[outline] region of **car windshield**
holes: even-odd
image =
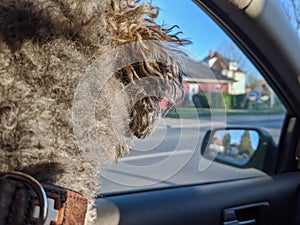
[[[181,37],[191,40],[192,44],[187,45],[183,50],[186,54],[182,59],[184,66],[183,91],[177,93],[175,107],[168,108],[170,103],[166,98],[161,101],[160,105],[162,112],[166,111],[160,120],[152,134],[143,139],[134,138],[130,153],[113,166],[108,166],[102,173],[101,179],[102,185],[102,193],[111,193],[144,189],[150,188],[183,185],[194,183],[204,183],[233,178],[239,172],[235,171],[230,175],[222,172],[222,168],[218,166],[210,167],[211,162],[201,157],[200,150],[205,133],[209,130],[219,127],[259,127],[268,131],[277,144],[285,116],[285,109],[274,92],[259,72],[243,53],[215,22],[200,8],[192,1],[183,1],[157,0],[152,3],[161,8],[157,22],[167,28],[177,24],[180,28]],[[241,164],[249,160],[250,156],[239,152],[239,148],[235,147],[240,141],[242,134],[240,134],[231,147],[229,152],[224,151],[224,135],[220,137],[220,141],[214,143],[217,154],[225,154],[231,160]],[[252,168],[243,169],[243,173],[251,174]],[[254,141],[258,144],[258,136]],[[202,172],[210,170],[209,174]]]

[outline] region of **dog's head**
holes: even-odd
[[[172,33],[172,29],[164,29],[153,20],[158,16],[158,9],[147,3],[141,5],[137,2],[118,0],[89,1],[75,0],[52,1],[44,0],[29,0],[11,1],[5,0],[0,2],[0,155],[0,171],[22,170],[33,175],[43,181],[53,182],[88,194],[97,187],[95,178],[100,168],[93,166],[112,161],[128,151],[131,137],[143,138],[150,133],[160,113],[159,103],[166,93],[175,93],[173,89],[181,85],[180,66],[171,53],[174,49],[167,44],[172,44],[176,46],[188,43]],[[87,93],[95,98],[94,113],[96,134],[101,142],[101,148],[96,152],[91,152],[89,143],[81,143],[96,137],[86,128],[85,109],[81,107],[74,109],[74,105],[82,103],[76,100]],[[97,63],[99,80],[106,80],[101,89],[93,90],[98,87],[91,85],[82,89],[77,88],[88,75],[89,67]],[[76,121],[77,128],[74,128],[74,118],[81,121]],[[86,159],[85,154],[96,155]],[[104,60],[98,61],[103,55],[107,56]],[[83,148],[78,147],[80,141]]]

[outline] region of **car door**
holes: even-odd
[[[239,109],[232,109],[233,117],[227,111],[224,119],[224,114],[216,109],[211,111],[208,117],[216,120],[205,120],[205,110],[201,110],[196,114],[201,116],[199,129],[210,130],[205,128],[205,121],[210,123],[214,122],[220,129],[229,125],[242,129],[246,128],[257,129],[262,132],[259,144],[262,149],[256,152],[255,156],[258,160],[251,163],[250,156],[246,163],[240,165],[224,160],[218,160],[217,156],[224,154],[225,150],[217,149],[214,158],[206,158],[205,151],[200,154],[200,150],[203,145],[204,136],[196,137],[191,134],[187,135],[188,143],[196,139],[193,152],[187,160],[198,160],[195,167],[187,163],[179,167],[170,175],[161,167],[159,175],[151,169],[147,170],[142,166],[138,167],[138,171],[132,170],[133,166],[117,164],[103,172],[103,178],[104,186],[111,179],[106,192],[101,193],[96,203],[98,217],[96,224],[153,225],[183,225],[193,224],[216,225],[261,224],[279,225],[300,224],[300,174],[299,170],[300,146],[300,99],[299,82],[300,66],[299,62],[300,54],[300,47],[299,40],[292,30],[277,3],[272,0],[261,1],[257,0],[241,1],[223,0],[195,0],[192,4],[206,13],[225,31],[251,61],[253,66],[263,75],[265,83],[271,87],[273,95],[280,104],[282,114],[275,116],[264,110],[262,103],[256,99],[252,101],[254,94],[249,94],[248,102],[251,107],[243,117],[239,114],[246,112]],[[168,127],[174,129],[174,136],[178,127],[189,126],[198,126],[186,119],[184,124],[171,120]],[[182,165],[181,160],[185,162],[183,148],[172,157],[171,165]],[[123,163],[135,160],[136,166],[150,156],[133,155],[123,159]],[[170,114],[169,117],[190,117],[191,113],[186,108]],[[273,123],[280,123],[278,133],[272,133],[273,128],[269,121]],[[217,77],[219,82],[231,82],[232,77]],[[218,85],[218,89],[225,100],[225,85]],[[188,178],[181,172],[188,169],[196,173],[190,172]],[[145,181],[138,185],[129,185],[139,179]],[[205,58],[207,65],[213,57],[210,51],[209,56]],[[259,118],[267,126],[261,127],[258,122]],[[190,104],[194,100],[188,96],[185,100]],[[201,104],[201,96],[206,95],[200,93],[197,102]],[[218,102],[218,98],[211,95],[214,103]],[[170,149],[176,148],[180,143],[175,146],[167,145]],[[189,62],[189,69],[193,67],[193,62]],[[235,63],[228,65],[235,68]],[[231,100],[231,105],[238,104]],[[234,100],[238,101],[237,93]],[[163,179],[162,173],[168,179]],[[151,162],[155,165],[160,162]],[[162,158],[164,154],[159,153]]]

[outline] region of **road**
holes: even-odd
[[[101,173],[101,193],[110,193],[176,185],[183,185],[193,183],[208,183],[214,181],[220,181],[226,179],[235,179],[241,177],[258,176],[263,173],[254,169],[245,169],[238,172],[236,168],[222,165],[209,161],[201,156],[200,151],[202,140],[208,129],[219,127],[229,126],[250,127],[261,127],[271,133],[276,143],[278,141],[284,117],[277,115],[269,115],[267,116],[232,116],[226,117],[216,116],[212,118],[205,117],[201,119],[162,119],[157,127],[151,135],[143,140],[134,139],[131,152],[117,163],[104,169]]]

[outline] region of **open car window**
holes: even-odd
[[[260,138],[249,132],[234,132],[230,134],[230,142],[227,133],[216,133],[210,147],[215,154],[232,163],[225,164],[202,157],[201,148],[204,137],[208,130],[221,127],[260,128],[268,132],[275,146],[279,143],[286,112],[285,108],[273,90],[252,63],[216,23],[211,19],[192,1],[186,1],[156,0],[151,3],[161,8],[159,16],[157,20],[167,28],[177,24],[182,32],[181,36],[193,42],[184,49],[185,54],[181,59],[183,67],[183,91],[178,91],[174,107],[169,107],[171,103],[167,98],[161,100],[160,107],[163,114],[153,133],[144,139],[135,139],[131,148],[131,152],[114,165],[106,167],[101,173],[102,193],[107,195],[115,193],[184,185],[202,183],[207,183],[261,176],[266,175],[254,163],[244,168],[238,165],[245,165],[250,161],[256,150],[255,146],[259,144]],[[247,144],[247,149],[243,148]]]

